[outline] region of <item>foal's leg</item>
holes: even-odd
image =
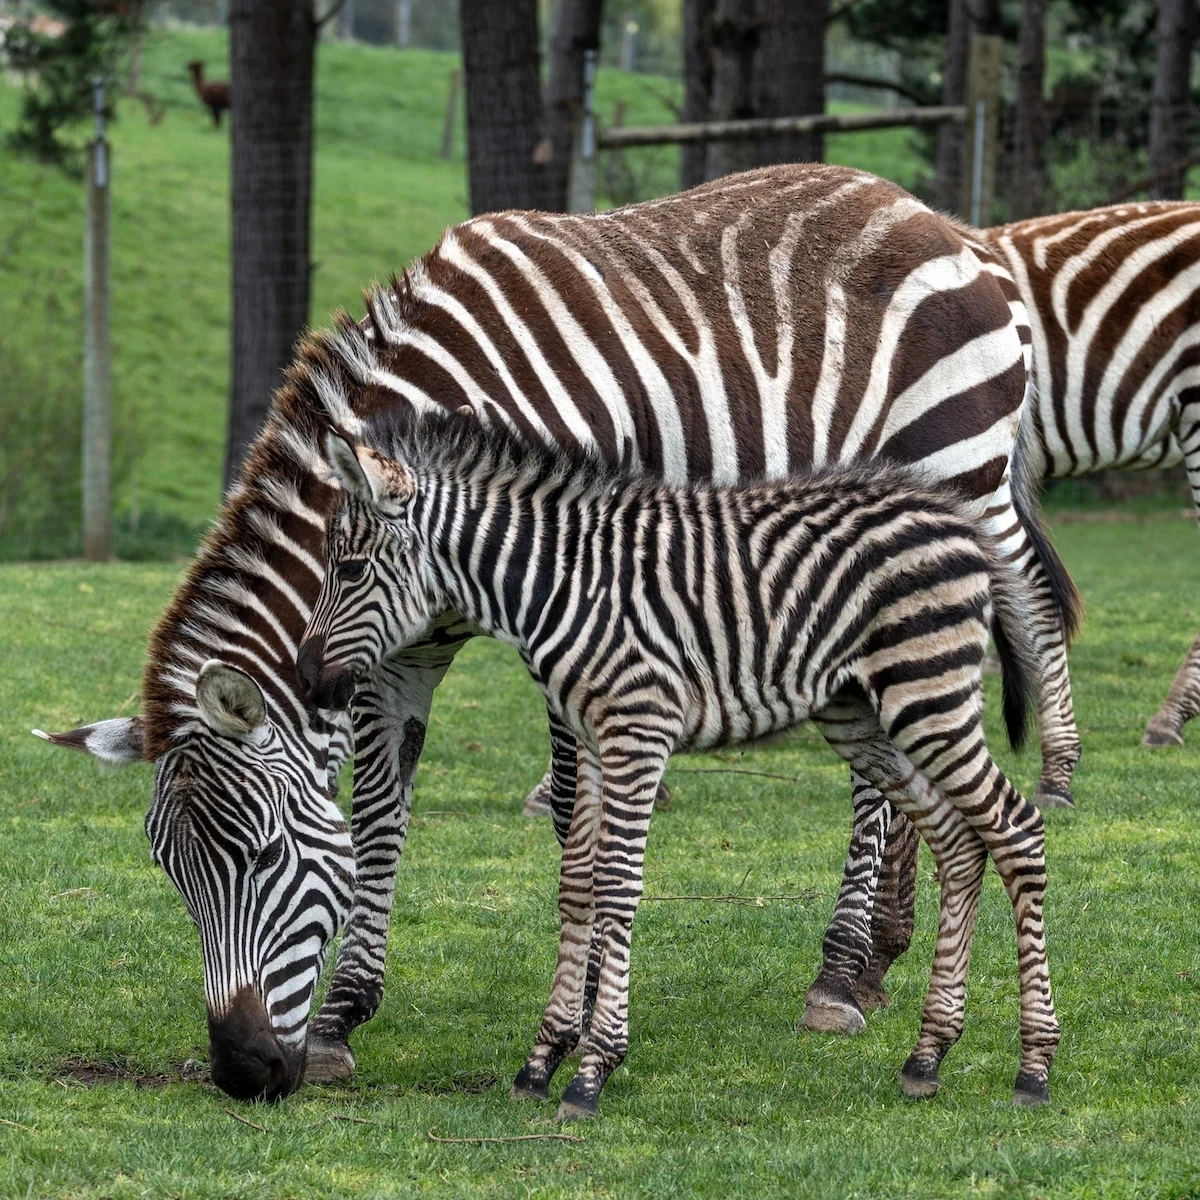
[[[941,885],[941,911],[938,938],[919,1039],[902,1072],[901,1085],[906,1094],[914,1098],[936,1093],[938,1064],[962,1032],[967,969],[986,852],[980,840],[956,808],[936,792],[884,733],[867,701],[859,701],[861,717],[855,738],[847,738],[846,708],[855,701],[841,698],[835,720],[827,723],[825,711],[813,714],[814,721],[852,768],[892,803],[904,809],[933,852]]]
[[[857,998],[864,1011],[889,1005],[889,997],[883,985],[885,976],[890,967],[909,947],[914,932],[919,833],[904,812],[896,810],[889,829],[871,919],[871,958],[857,985]]]
[[[595,906],[593,872],[602,811],[602,780],[599,760],[583,746],[578,747],[576,795],[570,828],[562,854],[559,901],[561,927],[558,959],[552,988],[535,1046],[510,1090],[510,1099],[548,1099],[548,1083],[564,1057],[577,1045],[584,1031],[584,1001],[589,952],[592,943]]]

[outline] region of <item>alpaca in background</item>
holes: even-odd
[[[191,75],[194,90],[201,101],[210,111],[216,128],[220,127],[222,113],[230,108],[230,85],[228,81],[204,81],[204,63],[198,60],[187,63],[187,68]]]

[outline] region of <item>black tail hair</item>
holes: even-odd
[[[1009,741],[1013,749],[1019,751],[1025,746],[1031,718],[1031,700],[1035,691],[1029,663],[1025,655],[1016,649],[997,614],[992,621],[992,633],[1002,672],[1002,698],[1004,718]]]
[[[1044,528],[1038,494],[1038,481],[1034,478],[1028,444],[1033,435],[1029,408],[1022,415],[1021,425],[1011,459],[1011,491],[1014,508],[1030,540],[1036,557],[1046,575],[1052,598],[1061,620],[1068,646],[1081,626],[1084,614],[1083,599]]]

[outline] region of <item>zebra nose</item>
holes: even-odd
[[[298,651],[296,667],[298,681],[306,698],[312,701],[320,682],[325,646],[324,636],[313,636],[302,643]]]
[[[318,684],[311,694],[312,702],[319,708],[330,710],[343,710],[349,707],[355,688],[355,675],[350,669],[338,666],[332,666],[323,671]]]
[[[209,1015],[210,1059],[213,1082],[226,1093],[239,1100],[277,1100],[295,1090],[301,1078],[302,1062],[290,1063],[272,1030],[265,1010],[257,995],[251,989],[243,989],[235,998],[227,1013],[218,1019]]]

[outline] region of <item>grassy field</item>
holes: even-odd
[[[1049,1109],[1019,1112],[1008,1103],[1017,1062],[1017,996],[1010,906],[990,873],[978,930],[965,1036],[945,1063],[943,1094],[928,1104],[902,1102],[895,1077],[916,1033],[935,925],[936,893],[924,860],[917,943],[894,971],[892,1004],[854,1041],[795,1032],[838,877],[848,829],[844,769],[810,729],[780,749],[744,756],[679,758],[668,773],[673,802],[655,817],[648,862],[648,896],[817,894],[814,899],[753,904],[647,901],[636,925],[631,1055],[605,1091],[600,1121],[572,1130],[585,1141],[444,1146],[429,1139],[552,1132],[553,1106],[513,1107],[505,1092],[533,1037],[551,974],[555,944],[555,852],[549,827],[519,817],[519,798],[544,768],[545,733],[536,695],[510,653],[478,641],[438,692],[395,907],[387,998],[377,1019],[355,1036],[360,1071],[349,1086],[309,1087],[279,1107],[236,1106],[197,1078],[207,1053],[198,944],[179,900],[149,857],[142,827],[152,768],[108,771],[35,742],[27,732],[133,710],[146,631],[177,579],[178,566],[145,564],[0,566],[0,693],[5,875],[0,908],[0,1196],[792,1196],[1180,1197],[1200,1195],[1200,878],[1197,874],[1199,732],[1183,750],[1143,751],[1136,744],[1200,621],[1196,529],[1182,519],[1063,523],[1057,539],[1089,602],[1089,622],[1072,658],[1085,753],[1077,778],[1078,811],[1048,814],[1050,956],[1063,1032]],[[1036,777],[1036,756],[1000,756],[1026,788]],[[772,771],[787,780],[696,772],[726,768]]]
[[[211,77],[226,74],[227,48],[222,32],[156,31],[146,47],[145,87],[165,105],[165,118],[152,127],[139,103],[124,100],[113,128],[113,320],[118,551],[124,557],[189,551],[218,502],[223,458],[229,339],[228,128],[218,133],[190,90],[184,64],[195,57],[206,61]],[[311,320],[322,325],[338,304],[359,312],[361,287],[398,271],[433,245],[442,231],[467,216],[463,130],[459,129],[451,161],[439,153],[448,79],[460,61],[450,54],[329,42],[318,48]],[[54,557],[78,552],[78,481],[83,201],[80,183],[13,156],[0,144],[0,424],[0,558]],[[921,169],[906,130],[891,130],[829,138],[829,160],[862,166],[912,187]],[[609,120],[619,100],[629,125],[669,122],[676,82],[604,70],[598,82],[598,111]],[[677,153],[666,148],[631,151],[601,172],[624,200],[668,193],[677,187]],[[0,82],[0,131],[15,123],[21,92]]]

